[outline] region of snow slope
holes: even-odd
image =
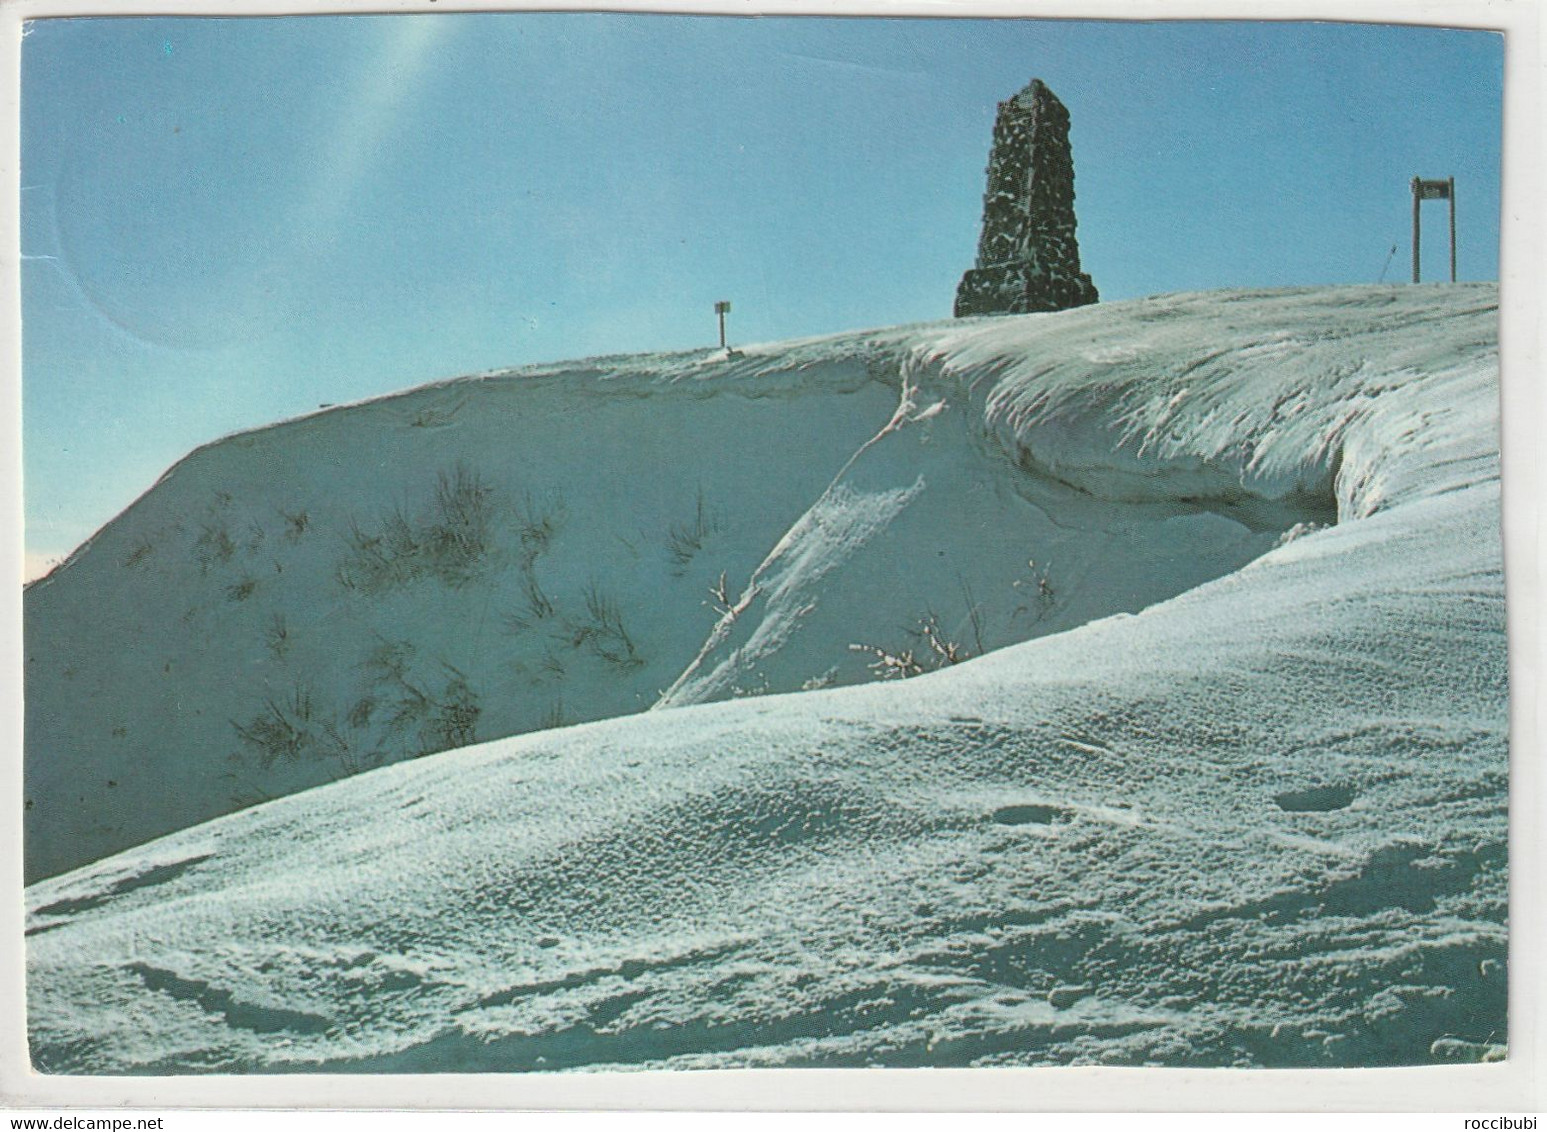
[[[1175,478],[1148,494],[1087,488],[1069,468],[1016,467],[1012,405],[984,402],[994,357],[963,370],[935,356],[965,323],[714,354],[616,358],[458,380],[228,438],[197,451],[26,596],[27,879],[35,880],[236,809],[405,757],[651,707],[856,682],[958,658],[1153,603],[1249,562],[1296,522],[1333,519],[1327,476],[1288,499],[1266,471],[1245,490]],[[1049,322],[1056,333],[1034,356],[1081,358],[1104,323]],[[1191,364],[1198,314],[1176,341],[1157,336],[1142,305],[1133,315],[1173,368]],[[1240,333],[1246,350],[1281,333],[1271,314]],[[1110,360],[1095,366],[1105,381],[1143,372]],[[1091,366],[1079,363],[1059,380],[1079,384]],[[1078,444],[1108,443],[1080,424]],[[1155,311],[1209,306],[1167,299]],[[992,323],[964,342],[993,341]]]
[[[551,482],[575,500],[561,533],[592,553],[621,534],[692,522],[699,484],[716,516],[680,578],[668,545],[631,560],[647,579],[586,557],[636,633],[663,709],[408,760],[177,832],[29,888],[29,1025],[36,1064],[46,1072],[405,1071],[784,1065],[1140,1064],[1369,1065],[1498,1057],[1506,1027],[1507,678],[1498,519],[1496,292],[1487,285],[1190,294],[1044,315],[947,323],[768,348],[739,359],[648,358],[456,383],[234,439],[195,455],[115,526],[175,530],[156,498],[184,479],[201,495],[246,452],[280,487],[299,448],[336,458],[337,490],[298,505],[355,513],[371,482],[471,458],[499,493],[580,444]],[[341,587],[303,625],[344,648],[387,626],[418,634],[477,592],[523,580],[519,528],[505,572]],[[89,579],[127,571],[114,525],[28,597],[29,651]],[[157,831],[132,814],[87,848],[58,849],[66,801],[29,830],[40,872]],[[563,656],[596,662],[587,714],[617,715],[653,698],[585,639]],[[934,640],[986,655],[911,679],[674,706],[864,677],[938,654],[919,625],[933,613]],[[112,751],[43,745],[32,727],[46,691],[29,689],[29,798],[48,758],[86,768]],[[195,751],[130,767],[196,784]],[[538,581],[575,606],[575,566],[544,572]],[[394,413],[459,415],[461,423],[382,429]],[[724,615],[696,604],[725,569]],[[198,820],[195,806],[155,812],[162,829]],[[662,440],[628,410],[643,405],[666,422]],[[208,575],[263,559],[239,546]],[[275,575],[325,567],[303,564],[303,537]],[[362,455],[378,431],[391,459]]]

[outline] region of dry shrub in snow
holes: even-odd
[[[485,483],[479,473],[459,463],[451,472],[440,471],[429,507],[421,515],[413,516],[400,506],[389,513],[373,531],[352,522],[348,540],[351,552],[338,566],[337,579],[348,589],[377,594],[430,576],[451,587],[461,586],[476,576],[492,548],[493,522],[495,516],[494,489]]]
[[[852,651],[868,654],[874,658],[867,667],[881,679],[904,679],[960,663],[970,658],[972,653],[942,633],[936,615],[931,612],[920,618],[916,627],[907,631],[915,640],[914,644],[900,650],[892,650],[874,645],[859,643],[849,645]]]

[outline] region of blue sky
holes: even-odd
[[[1490,32],[1357,25],[765,18],[529,13],[248,19],[89,19],[36,21],[24,43],[22,71],[23,432],[28,556],[65,553],[134,499],[191,447],[233,430],[455,374],[522,362],[713,344],[715,299],[732,299],[731,340],[749,342],[944,317],[974,250],[995,103],[1040,76],[1070,108],[1082,258],[1105,300],[1214,287],[1373,282],[1407,278],[1411,175],[1457,178],[1461,278],[1497,278],[1503,38]],[[1445,209],[1425,206],[1426,277],[1445,273]]]

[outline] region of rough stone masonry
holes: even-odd
[[[1070,120],[1067,109],[1040,79],[1034,79],[1025,89],[998,106],[987,176],[982,227],[976,264],[964,274],[956,293],[955,316],[1055,311],[1098,302],[1098,293],[1089,276],[1081,272],[1074,209],[1074,175],[1068,136]]]

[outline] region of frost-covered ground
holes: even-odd
[[[610,358],[452,382],[242,435],[202,449],[26,596],[28,857],[29,899],[30,1027],[37,1066],[55,1072],[506,1070],[620,1066],[1065,1064],[1370,1065],[1497,1057],[1505,1035],[1507,712],[1497,444],[1496,292],[1482,285],[1192,294],[1017,318],[959,321],[750,349],[743,355]],[[573,720],[600,720],[399,762],[411,755]]]

